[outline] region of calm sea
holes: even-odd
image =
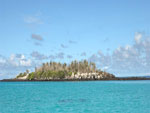
[[[0,82],[0,113],[150,113],[150,81],[97,81],[95,82]]]

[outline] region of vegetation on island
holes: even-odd
[[[22,73],[21,73],[15,78],[20,78],[26,76],[27,76],[26,80],[42,80],[59,79],[73,79],[73,77],[71,76],[76,75],[86,73],[87,75],[91,73],[96,73],[98,75],[104,75],[106,77],[111,78],[109,77],[113,78],[115,77],[114,75],[104,72],[96,68],[96,67],[95,63],[91,62],[90,63],[86,60],[82,61],[79,61],[79,62],[75,60],[76,61],[73,61],[69,64],[57,62],[51,62],[43,63],[41,67],[35,68],[35,72],[33,72],[29,73],[28,69],[26,72]],[[80,77],[81,79],[83,78],[81,77]]]

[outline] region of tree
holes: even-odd
[[[102,71],[97,69],[96,66],[96,64],[92,62],[89,63],[87,60],[79,61],[75,60],[73,61],[69,64],[57,62],[54,62],[50,61],[52,62],[43,63],[42,66],[41,66],[37,68],[36,66],[35,71],[36,72],[29,73],[29,70],[25,70],[27,71],[23,73],[21,73],[16,77],[22,77],[27,75],[28,74],[29,74],[28,77],[29,80],[39,79],[39,80],[43,79],[47,79],[46,80],[51,78],[54,79],[65,79],[63,78],[68,77],[72,75],[72,73],[76,74],[77,72],[82,73],[86,73],[95,72],[99,74],[100,75],[107,75],[107,77],[114,77],[114,76]]]

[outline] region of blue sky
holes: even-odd
[[[0,0],[0,70],[0,79],[5,78],[9,78],[13,77],[18,73],[23,71],[27,69],[33,70],[34,66],[39,66],[43,62],[49,61],[51,60],[63,62],[69,62],[76,59],[79,60],[86,59],[90,61],[94,61],[97,65],[97,67],[112,73],[118,76],[145,75],[150,74],[148,68],[150,68],[149,61],[150,52],[148,48],[150,43],[149,39],[150,33],[150,14],[149,16],[150,8],[149,6],[150,2],[149,0],[125,0],[127,1],[119,0],[37,0],[12,0],[14,1],[6,0]]]

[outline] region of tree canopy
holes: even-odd
[[[52,79],[62,79],[66,77],[70,77],[72,74],[73,72],[74,74],[81,73],[106,73],[101,71],[102,70],[97,69],[95,63],[91,62],[88,62],[87,60],[79,61],[75,60],[73,61],[69,64],[57,62],[51,62],[43,63],[42,66],[38,67],[35,68],[35,72],[27,73],[29,72],[28,70],[24,73],[23,74],[21,73],[16,77],[22,77],[28,74],[28,75],[27,79],[29,80],[38,79],[42,80],[41,79],[47,80]]]

